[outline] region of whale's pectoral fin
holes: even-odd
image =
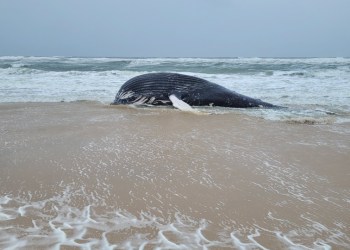
[[[188,104],[177,97],[176,94],[171,94],[169,97],[170,100],[175,108],[177,108],[183,111],[194,111],[194,109]]]

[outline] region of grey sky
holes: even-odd
[[[350,56],[350,0],[144,0],[17,0],[0,0],[0,55],[70,56],[147,57],[232,57],[236,56],[247,57],[323,57]]]

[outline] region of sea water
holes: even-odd
[[[349,171],[350,153],[349,92],[350,58],[230,58],[226,59],[186,58],[78,58],[56,57],[0,57],[0,249],[350,249],[350,197]],[[130,78],[144,72],[177,72],[197,76],[224,86],[239,93],[282,106],[287,109],[236,109],[212,107],[193,107],[200,112],[184,112],[171,108],[109,105],[121,85]]]
[[[113,102],[116,93],[122,84],[132,77],[149,72],[175,72],[200,77],[216,83],[234,91],[278,105],[287,107],[290,109],[278,110],[252,109],[238,111],[270,119],[300,121],[321,123],[350,121],[350,58],[83,58],[61,57],[4,57],[0,58],[0,102],[53,102],[86,100],[97,101],[107,104]],[[216,112],[228,112],[224,108]],[[238,110],[229,109],[230,112]]]

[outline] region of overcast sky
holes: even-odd
[[[350,0],[93,0],[0,0],[0,55],[66,56],[147,57],[314,57],[350,57]]]

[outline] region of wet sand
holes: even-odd
[[[350,249],[350,123],[319,125],[296,124],[280,121],[271,121],[240,114],[200,115],[182,112],[173,109],[116,107],[94,103],[18,103],[0,104],[0,248],[29,249],[46,248],[59,249],[142,248],[219,249],[330,249]]]

